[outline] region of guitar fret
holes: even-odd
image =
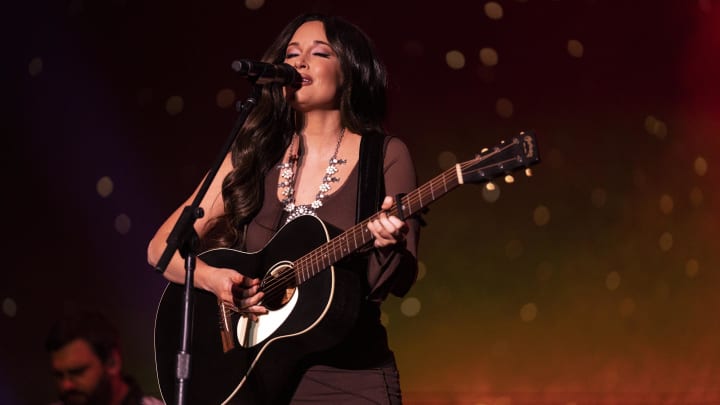
[[[327,244],[327,248],[325,250],[323,266],[325,267],[329,266],[335,260],[331,260],[332,255],[333,253],[332,246],[332,242]]]
[[[305,277],[306,280],[310,278],[312,274],[311,269],[311,262],[307,261],[306,262],[304,266],[303,266]]]
[[[407,218],[420,211],[424,207],[465,182],[478,182],[478,178],[488,180],[493,176],[498,176],[507,170],[507,165],[513,168],[526,167],[538,161],[534,137],[530,134],[522,133],[523,140],[514,139],[511,145],[504,146],[503,149],[497,148],[485,155],[476,155],[475,159],[457,164],[438,175],[415,190],[402,197],[391,209],[397,213]],[[308,279],[356,250],[361,248],[373,239],[371,232],[366,228],[370,220],[378,219],[379,212],[364,221],[352,227],[322,246],[309,253],[304,257],[310,262],[303,268],[303,278]],[[516,157],[508,158],[509,154],[505,149],[518,149],[518,155],[524,155],[528,158],[518,161]]]
[[[299,261],[295,263],[294,271],[295,273],[295,277],[299,284],[305,281],[305,279],[303,276],[303,269],[301,265],[300,261]]]

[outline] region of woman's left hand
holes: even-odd
[[[408,233],[408,228],[404,221],[393,215],[386,213],[394,203],[394,199],[390,196],[386,196],[381,207],[383,211],[379,214],[378,218],[369,222],[367,227],[374,237],[374,246],[378,248],[387,247],[395,244],[405,239],[405,235]]]

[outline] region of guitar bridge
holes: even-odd
[[[235,348],[235,341],[232,330],[232,314],[235,308],[230,308],[230,306],[224,302],[218,302],[219,307],[220,333],[224,354]]]

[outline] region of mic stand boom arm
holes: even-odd
[[[176,404],[185,405],[186,401],[187,385],[190,375],[191,358],[189,346],[192,334],[193,296],[193,280],[197,253],[195,250],[197,246],[198,236],[194,228],[195,219],[201,218],[204,214],[200,204],[217,173],[222,163],[236,139],[248,115],[257,103],[261,90],[260,85],[254,85],[248,98],[238,106],[239,114],[232,130],[205,179],[191,205],[184,208],[166,241],[167,245],[155,268],[159,272],[163,273],[177,250],[185,260],[185,289],[183,307],[183,319],[181,347],[177,354],[176,371]]]

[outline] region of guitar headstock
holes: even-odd
[[[506,177],[506,182],[513,182],[512,172],[525,169],[526,175],[530,175],[530,166],[537,164],[540,160],[534,131],[523,131],[509,139],[501,141],[498,145],[485,149],[473,159],[458,164],[459,176],[461,183],[475,183],[488,182],[499,177]]]

